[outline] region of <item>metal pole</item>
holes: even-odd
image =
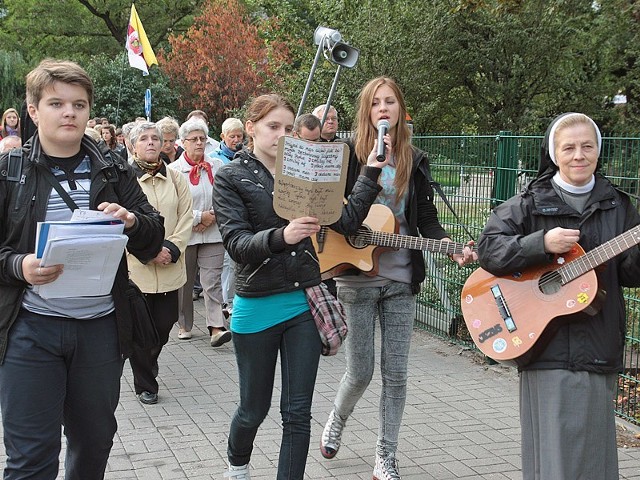
[[[340,74],[341,73],[342,65],[338,65],[338,67],[334,79],[327,101],[325,105],[323,116],[321,122],[321,132],[326,119],[329,110],[331,105],[331,102],[337,88],[337,85]]]
[[[324,38],[319,44],[317,52],[312,66],[310,72],[300,104],[298,110],[296,117],[300,116],[303,112],[303,110],[309,91],[314,74],[323,49]]]
[[[118,87],[117,105],[115,123],[116,125],[120,125],[119,120],[120,101],[121,97],[123,79],[123,75],[125,68],[127,56],[127,53],[125,52],[123,59],[121,71],[120,82],[119,89]]]

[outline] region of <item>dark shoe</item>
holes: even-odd
[[[153,393],[146,391],[144,391],[138,395],[139,400],[144,404],[156,404],[158,401],[158,397],[157,393]]]
[[[202,291],[194,290],[193,289],[192,296],[192,297],[194,301],[198,300]]]

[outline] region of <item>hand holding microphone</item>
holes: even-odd
[[[377,143],[377,150],[376,159],[380,162],[384,162],[386,158],[385,152],[385,148],[384,137],[388,132],[390,128],[390,124],[388,120],[383,119],[378,122],[377,127],[378,132]]]
[[[370,166],[374,166],[380,168],[388,163],[386,153],[387,146],[384,141],[386,134],[387,136],[391,125],[387,119],[381,119],[377,125],[378,136],[376,145],[369,156],[367,164]]]

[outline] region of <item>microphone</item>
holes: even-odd
[[[390,128],[390,124],[388,120],[383,119],[378,122],[377,126],[378,134],[377,152],[376,159],[380,162],[384,162],[386,157],[385,156],[385,150],[384,135],[387,134]]]

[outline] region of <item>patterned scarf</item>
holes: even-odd
[[[156,174],[159,170],[163,162],[159,159],[155,162],[149,162],[139,159],[136,154],[134,158],[135,163],[140,167],[142,171],[152,176]]]
[[[210,183],[213,184],[214,182],[211,166],[205,159],[204,157],[197,163],[190,159],[185,150],[184,157],[188,164],[192,166],[189,176],[190,181],[192,185],[198,185],[200,180],[201,170],[206,170]]]

